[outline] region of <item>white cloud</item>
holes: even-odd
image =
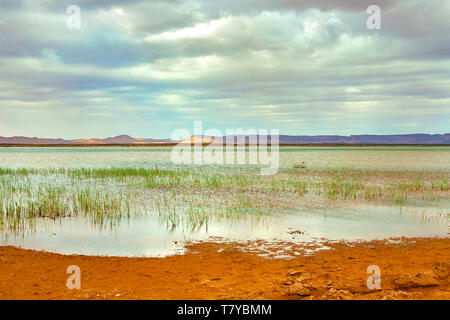
[[[83,29],[73,33],[65,28],[66,15],[59,2],[39,3],[25,0],[20,8],[16,3],[0,4],[0,70],[0,129],[15,134],[34,131],[34,135],[59,136],[62,127],[53,124],[56,120],[66,124],[68,132],[76,133],[81,128],[90,136],[106,136],[119,129],[140,136],[168,137],[173,127],[187,127],[192,119],[204,120],[215,127],[279,127],[282,133],[298,134],[341,133],[386,133],[404,131],[443,132],[449,127],[450,57],[449,13],[448,2],[392,1],[382,6],[384,28],[374,33],[365,28],[366,10],[355,10],[366,1],[349,0],[338,2],[323,0],[314,2],[286,0],[230,1],[220,3],[209,1],[80,1]],[[80,115],[90,115],[88,123],[93,124],[98,120],[101,125],[88,125]],[[407,20],[417,14],[421,21]]]

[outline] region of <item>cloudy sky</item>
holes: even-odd
[[[121,0],[0,0],[0,136],[24,135],[29,136],[75,138],[103,137],[126,134],[138,137],[168,138],[175,128],[193,128],[193,120],[203,120],[205,128],[280,129],[281,134],[357,134],[442,133],[450,131],[450,0],[194,0],[127,1]],[[367,29],[367,6],[375,4],[381,8],[381,30]],[[74,30],[67,27],[67,7],[73,3],[81,9],[81,29]]]

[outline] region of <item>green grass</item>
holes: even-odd
[[[449,199],[449,173],[430,172],[363,170],[342,168],[342,170],[330,169],[281,170],[280,174],[273,176],[262,176],[255,173],[240,173],[235,171],[213,172],[196,167],[188,168],[80,168],[20,169],[0,168],[0,226],[15,230],[21,230],[34,223],[35,219],[41,217],[54,219],[69,216],[84,215],[90,217],[97,224],[114,223],[122,218],[151,211],[157,212],[162,222],[171,229],[184,225],[199,227],[205,226],[212,218],[237,219],[248,216],[263,217],[278,208],[297,208],[305,198],[332,201],[373,201],[399,205],[403,205],[411,199],[438,201],[442,197]]]

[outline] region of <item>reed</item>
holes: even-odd
[[[365,170],[344,168],[340,169],[316,169],[305,168],[301,170],[282,169],[278,175],[266,177],[251,172],[241,173],[233,170],[209,171],[204,168],[155,168],[48,168],[44,169],[26,168],[0,168],[0,226],[6,227],[12,230],[20,230],[33,223],[38,218],[49,218],[54,219],[67,216],[86,215],[98,224],[115,223],[124,217],[151,211],[157,212],[162,222],[172,229],[185,225],[197,227],[205,226],[213,219],[239,219],[246,216],[261,217],[274,212],[274,208],[295,208],[300,200],[305,196],[332,201],[342,200],[355,201],[385,201],[403,206],[411,199],[417,199],[437,201],[441,198],[449,199],[449,174],[432,172]]]

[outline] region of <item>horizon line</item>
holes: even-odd
[[[277,136],[302,137],[341,137],[364,136],[404,136],[427,135],[439,135],[443,136],[446,135],[450,135],[450,132],[438,133],[430,133],[419,132],[415,133],[400,133],[378,134],[367,133],[359,134],[351,134],[347,135],[341,134],[280,134]],[[103,137],[74,138],[50,137],[18,135],[6,136],[0,135],[0,138],[17,138],[40,139],[65,140],[67,141],[82,140],[87,140],[96,139],[101,140],[110,138],[127,137],[138,139],[166,140],[173,140],[169,137],[162,138],[146,137],[139,137],[128,134],[119,134],[117,135],[111,135]],[[203,134],[201,135],[191,135],[186,137],[186,138],[198,136],[209,137],[215,137],[238,136],[258,136],[262,134],[246,134],[245,132],[242,134],[236,134],[215,136]],[[267,136],[271,136],[271,134],[267,134]]]

